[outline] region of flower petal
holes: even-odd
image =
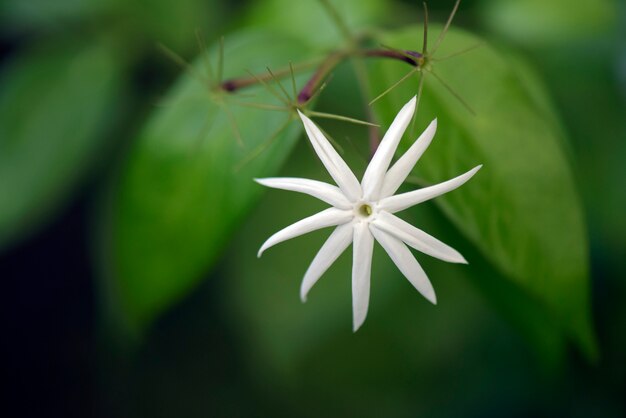
[[[437,127],[437,119],[434,119],[420,136],[393,166],[389,170],[386,174],[383,183],[380,194],[381,197],[386,197],[394,194],[410,173],[413,168],[430,144],[435,134]]]
[[[300,294],[302,301],[306,303],[307,294],[312,287],[325,272],[344,251],[351,244],[353,237],[353,227],[351,223],[347,223],[337,227],[329,237],[320,249],[307,270],[301,285]]]
[[[314,197],[340,209],[348,209],[353,206],[346,198],[338,187],[320,181],[298,178],[288,178],[271,178],[255,179],[256,182],[267,187],[304,193]]]
[[[421,252],[444,261],[455,263],[462,263],[467,264],[467,262],[461,254],[451,247],[394,215],[384,212],[380,212],[377,217],[372,223],[374,227],[388,233]]]
[[[259,258],[265,250],[279,243],[315,230],[348,222],[353,218],[353,212],[349,210],[342,210],[335,208],[329,208],[309,217],[303,219],[281,230],[273,235],[263,244],[258,253]]]
[[[396,238],[375,227],[371,227],[371,232],[384,249],[401,272],[422,295],[432,303],[436,305],[436,296],[433,287],[424,271],[405,244]]]
[[[483,165],[479,165],[471,170],[459,176],[444,182],[431,186],[405,193],[384,198],[379,203],[379,209],[387,211],[391,213],[397,212],[413,206],[441,195],[453,190],[459,187],[469,180]]]
[[[349,200],[354,201],[360,198],[362,193],[360,184],[350,169],[316,125],[307,117],[302,112],[298,111],[303,123],[309,139],[313,146],[315,151],[331,176]]]
[[[365,172],[361,183],[363,190],[363,196],[365,200],[378,200],[381,187],[386,173],[400,141],[413,115],[416,105],[416,97],[414,96],[400,111],[385,134]]]
[[[374,240],[366,222],[354,223],[352,281],[353,315],[353,330],[356,332],[363,323],[367,314],[369,301],[371,266]]]

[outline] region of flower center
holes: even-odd
[[[363,204],[359,207],[358,211],[360,215],[364,217],[369,217],[371,214],[372,216],[373,211],[371,206],[367,204]]]

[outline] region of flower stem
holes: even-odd
[[[373,123],[376,121],[375,116],[371,108],[367,103],[366,97],[370,96],[370,87],[367,81],[367,74],[365,65],[361,57],[353,57],[351,60],[356,76],[357,81],[363,97],[364,106],[363,107],[369,121]],[[370,154],[370,158],[373,156],[380,143],[380,134],[377,125],[368,127],[368,131]]]
[[[362,94],[367,95],[366,74],[361,58],[381,58],[397,60],[408,64],[415,68],[410,74],[419,69],[423,62],[423,55],[415,51],[406,51],[390,49],[346,49],[330,53],[319,65],[302,89],[296,94],[297,105],[306,105],[323,87],[325,80],[335,67],[345,60],[349,58],[353,63]],[[251,77],[244,77],[225,80],[220,84],[221,89],[227,92],[235,92],[239,90],[259,83],[264,84],[289,76],[293,77],[294,72],[306,70],[318,63],[309,61],[276,71],[257,75],[250,73]],[[372,111],[366,102],[365,111],[370,122],[369,137],[370,152],[372,156],[379,145],[380,140]]]
[[[304,104],[310,100],[313,96],[317,89],[328,74],[345,58],[346,54],[345,52],[334,52],[329,55],[322,63],[298,94],[297,98],[298,104]]]
[[[372,49],[360,51],[360,54],[365,57],[375,57],[388,58],[402,61],[412,66],[420,66],[419,59],[422,58],[422,54],[418,52],[414,51],[398,51],[386,49]]]
[[[247,87],[263,82],[271,81],[274,77],[279,78],[283,78],[291,75],[292,71],[294,72],[303,71],[315,66],[320,60],[309,60],[274,72],[273,75],[269,73],[260,74],[256,76],[235,78],[224,80],[220,85],[221,89],[228,92],[234,92]]]
[[[336,9],[329,0],[320,0],[320,2],[327,12],[341,33],[345,40],[351,43],[355,43],[354,38],[347,24]]]
[[[387,58],[401,61],[418,68],[421,64],[422,53],[412,51],[399,51],[384,49],[366,49],[350,52],[345,50],[332,52],[323,60],[309,80],[298,94],[298,104],[305,104],[314,94],[328,74],[340,63],[347,58],[354,56],[370,58],[370,57]],[[306,70],[317,64],[320,60],[315,60],[293,65],[293,68],[285,68],[275,71],[272,75],[268,73],[260,74],[255,76],[234,78],[225,80],[220,84],[221,89],[228,92],[235,92],[241,89],[255,85],[262,82],[267,82],[289,76],[294,72],[298,72]]]

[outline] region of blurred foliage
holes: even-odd
[[[136,124],[133,118],[121,114],[135,98],[127,82],[134,77],[137,61],[160,42],[180,51],[199,48],[195,33],[212,34],[224,7],[223,3],[200,0],[133,2],[114,0],[62,0],[53,2],[36,0],[22,1],[9,0],[0,3],[0,18],[5,33],[18,39],[32,39],[35,47],[27,48],[15,57],[9,54],[10,64],[2,72],[0,83],[1,106],[0,123],[0,199],[7,203],[0,209],[0,247],[25,236],[42,224],[65,203],[77,185],[97,166],[95,156],[105,154],[115,146],[114,136],[121,120]]]
[[[431,70],[471,106],[471,113],[433,74],[425,73],[426,80],[418,119],[422,126],[437,116],[439,123],[438,138],[430,147],[418,170],[428,183],[437,183],[465,172],[479,161],[485,166],[472,182],[457,191],[437,200],[444,212],[501,272],[542,303],[562,326],[565,331],[578,341],[589,356],[594,358],[596,349],[589,316],[588,247],[580,199],[562,145],[565,140],[552,111],[543,99],[542,85],[529,84],[530,77],[520,78],[513,69],[513,65],[494,49],[482,46],[475,50],[443,62],[433,61]],[[386,125],[390,123],[397,109],[419,88],[417,75],[379,101],[376,108]],[[370,72],[376,91],[383,91],[410,70],[406,67],[392,62],[380,62],[377,71]],[[481,39],[462,32],[450,31],[434,58],[446,56],[482,43]],[[422,28],[411,28],[381,36],[381,43],[411,50],[421,45]],[[528,312],[529,305],[521,305],[527,317],[537,329],[554,322],[549,317],[535,316]],[[437,33],[442,29],[430,27],[432,33]]]
[[[509,37],[510,39],[532,45],[555,45],[563,43],[581,42],[592,38],[596,38],[611,32],[617,21],[617,1],[613,0],[552,0],[548,1],[536,0],[500,0],[485,2],[483,18],[486,26]]]
[[[159,42],[179,51],[185,51],[196,45],[194,32],[213,33],[227,9],[223,3],[215,0],[178,0],[174,2],[167,0],[136,0],[132,1],[118,0],[5,0],[0,5],[0,18],[6,23],[5,30],[16,33],[32,32],[39,33],[62,32],[74,27],[109,32],[116,31],[124,36],[129,44],[124,46],[130,49],[141,43],[151,46]]]
[[[559,108],[578,153],[576,164],[582,174],[578,176],[587,202],[595,202],[587,205],[594,230],[601,231],[609,250],[626,246],[626,221],[620,212],[626,203],[626,195],[620,182],[611,179],[626,178],[626,167],[618,162],[626,153],[626,126],[624,122],[626,89],[623,65],[625,53],[623,48],[625,5],[609,0],[594,2],[557,2],[561,13],[543,14],[544,9],[540,2],[521,2],[527,14],[543,15],[542,19],[549,19],[543,28],[555,28],[558,34],[556,38],[530,33],[525,36],[515,35],[526,30],[522,25],[530,19],[520,19],[517,24],[490,26],[499,39],[511,40],[524,50],[549,82],[548,89]],[[489,16],[488,10],[500,7],[498,2],[494,1],[485,4],[485,17]],[[598,193],[597,184],[603,184],[604,193]],[[564,30],[564,22],[575,21]],[[493,23],[499,20],[489,19]]]
[[[239,103],[250,102],[249,96],[230,95],[219,88],[221,80],[244,75],[243,68],[259,73],[269,66],[275,69],[293,59],[302,59],[310,49],[301,43],[282,36],[254,31],[229,36],[224,48],[223,70],[217,45],[199,58],[174,87],[134,144],[115,188],[107,233],[111,235],[106,262],[113,264],[111,295],[126,324],[135,332],[142,333],[155,317],[187,293],[217,259],[233,230],[260,193],[260,187],[251,180],[255,177],[272,175],[284,161],[301,131],[300,124],[291,122],[294,116],[244,106]],[[277,102],[273,95],[261,86],[245,90],[259,103]]]
[[[328,12],[322,7],[319,1],[265,0],[253,2],[244,19],[240,24],[245,27],[260,27],[268,29],[283,31],[319,47],[335,48],[344,41],[341,31],[336,26]],[[353,30],[362,30],[375,24],[380,24],[391,19],[396,8],[395,4],[384,0],[345,0],[333,3],[340,15],[344,18],[348,27]]]
[[[60,0],[56,1],[40,0],[30,0],[26,1],[14,0],[5,0],[0,5],[0,16],[5,24],[5,30],[18,31],[25,31],[29,30],[44,31],[53,28],[58,29],[69,22],[86,20],[110,12],[117,0]]]
[[[155,42],[163,44],[180,53],[190,51],[197,51],[198,47],[194,33],[198,32],[208,36],[215,36],[219,34],[218,30],[223,23],[223,18],[228,12],[227,4],[214,0],[178,0],[174,1],[168,0],[135,0],[131,1],[119,0],[110,0],[116,2],[116,11],[135,36],[143,38],[149,45]]]
[[[109,41],[103,40],[84,42],[71,39],[40,46],[19,56],[4,70],[0,79],[0,202],[0,248],[7,245],[11,240],[33,229],[54,213],[80,180],[93,166],[119,116],[115,106],[121,95],[124,82],[122,62]]]

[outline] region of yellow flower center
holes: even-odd
[[[373,212],[373,211],[370,205],[366,204],[362,204],[359,208],[358,210],[360,215],[364,217],[369,217]]]

